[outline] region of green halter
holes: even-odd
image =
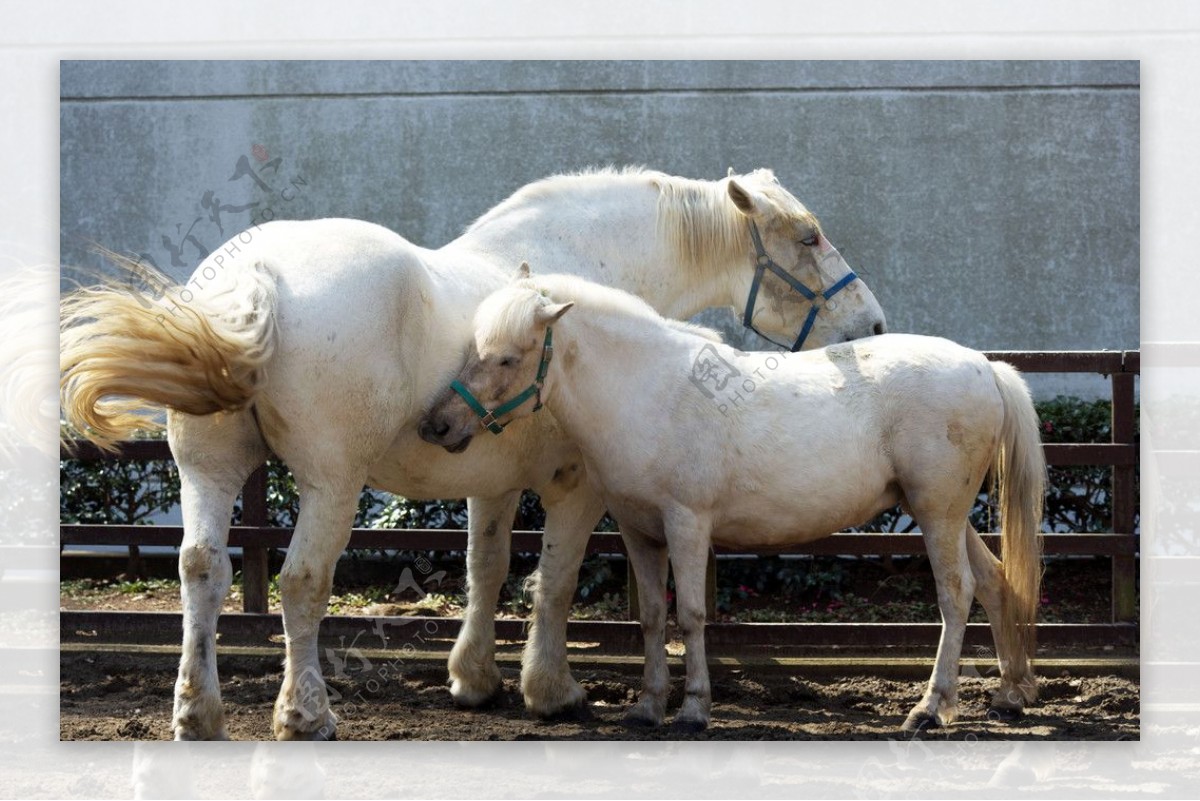
[[[515,410],[532,397],[537,397],[533,412],[542,408],[541,391],[553,353],[552,340],[552,329],[548,326],[546,331],[541,358],[534,383],[513,398],[490,411],[485,408],[466,387],[456,379],[450,384],[451,388],[462,397],[467,404],[480,418],[480,424],[496,435],[502,434],[506,424],[498,423],[498,418]]]

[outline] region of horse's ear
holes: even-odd
[[[575,305],[573,301],[569,301],[564,303],[542,305],[538,307],[534,317],[539,324],[551,324],[559,319],[571,308]]]
[[[728,194],[737,209],[746,216],[756,216],[765,210],[767,201],[761,194],[748,188],[742,183],[735,179],[729,179],[728,184]]]
[[[531,274],[530,268],[528,262],[523,261],[513,276],[512,281],[518,281],[530,278]]]

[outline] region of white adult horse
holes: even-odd
[[[1014,369],[946,340],[908,335],[882,335],[792,355],[739,352],[722,344],[713,332],[661,318],[644,301],[572,276],[544,276],[520,281],[482,301],[476,316],[475,347],[452,389],[430,410],[424,430],[442,432],[429,440],[460,452],[479,431],[478,408],[488,408],[538,378],[542,400],[581,451],[588,478],[621,527],[638,583],[646,651],[644,690],[628,719],[656,726],[664,720],[668,686],[664,641],[668,553],[675,577],[678,619],[686,647],[686,697],[674,723],[692,731],[708,726],[711,701],[704,647],[706,557],[711,544],[753,550],[800,544],[862,522],[899,501],[921,526],[937,588],[943,628],[929,688],[904,723],[908,730],[950,722],[957,713],[957,669],[972,596],[979,596],[994,631],[1002,682],[992,706],[1013,713],[1035,697],[1036,684],[1030,666],[1040,578],[1040,524],[1046,473],[1035,413],[1026,384]],[[1003,525],[1001,562],[996,560],[966,519],[988,470],[997,476]],[[513,419],[529,413],[527,405],[508,414]]]
[[[449,663],[452,693],[461,704],[478,705],[498,691],[501,678],[494,659],[494,611],[507,571],[512,524],[521,490],[536,489],[548,513],[533,624],[523,658],[522,689],[529,710],[545,716],[583,704],[584,694],[566,665],[565,626],[587,537],[604,509],[581,475],[577,450],[547,414],[477,448],[471,458],[454,458],[419,437],[416,422],[462,364],[477,302],[501,285],[519,260],[533,258],[636,292],[664,314],[685,318],[707,307],[748,303],[746,315],[759,330],[809,348],[881,331],[884,323],[879,304],[862,281],[846,282],[850,268],[821,254],[817,220],[766,171],[709,182],[632,169],[556,177],[529,185],[480,218],[462,237],[436,251],[418,247],[382,227],[348,219],[272,223],[247,230],[205,259],[186,286],[164,286],[161,298],[146,298],[119,286],[80,291],[63,300],[61,403],[69,421],[94,442],[107,447],[152,423],[138,411],[148,403],[166,407],[169,442],[180,470],[185,534],[180,556],[185,629],[172,726],[178,739],[225,737],[215,650],[216,619],[232,578],[226,548],[231,507],[247,475],[272,451],[291,468],[300,491],[300,515],[280,577],[287,644],[285,675],[272,723],[277,738],[329,738],[336,726],[318,663],[317,630],[327,606],[335,562],[346,544],[363,484],[414,498],[469,498],[468,610]]]

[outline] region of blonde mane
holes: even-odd
[[[657,214],[657,228],[659,235],[677,255],[681,263],[699,265],[710,268],[729,263],[748,247],[749,241],[746,226],[746,218],[736,209],[728,195],[728,178],[717,181],[704,181],[661,175],[655,181],[659,191]]]
[[[469,234],[529,204],[549,202],[568,193],[597,192],[620,187],[641,187],[656,189],[655,229],[661,240],[680,262],[708,270],[736,261],[749,247],[746,217],[737,210],[728,195],[729,177],[715,181],[684,178],[637,166],[619,168],[610,166],[551,176],[526,185],[476,220],[465,231]],[[799,202],[780,186],[771,170],[759,169],[737,178],[769,199],[780,214],[794,218],[808,213]]]
[[[601,189],[622,184],[629,184],[641,181],[648,177],[670,178],[664,174],[636,165],[622,167],[611,166],[588,168],[578,171],[552,175],[527,184],[486,212],[469,225],[464,233],[470,233],[528,203],[553,197],[562,193],[578,191],[582,188]]]
[[[780,184],[770,169],[759,169],[744,175],[728,177],[718,181],[706,181],[659,175],[654,180],[660,191],[658,207],[658,231],[674,251],[681,263],[696,265],[703,269],[716,269],[734,262],[750,247],[746,216],[736,208],[729,196],[729,181],[735,178],[745,187],[761,194],[770,204],[774,213],[784,220],[802,220],[816,225],[815,217]]]
[[[717,331],[700,325],[664,318],[641,298],[622,291],[599,285],[573,275],[559,274],[536,276],[515,282],[479,307],[476,324],[486,323],[484,343],[515,340],[524,334],[543,295],[555,302],[573,301],[581,308],[600,315],[619,317],[626,326],[630,319],[642,321],[651,325],[662,326],[719,343],[723,340]]]

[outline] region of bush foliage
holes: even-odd
[[[60,460],[60,518],[63,523],[147,524],[159,520],[179,503],[179,476],[173,461],[127,462]],[[848,574],[839,558],[792,559],[767,557],[722,563],[717,602],[722,610],[749,603],[761,595],[813,603],[814,614],[854,601],[857,596],[847,592]],[[1044,528],[1054,531],[1100,532],[1112,530],[1111,467],[1051,467]],[[467,524],[466,501],[416,501],[364,489],[354,524],[358,527],[388,528],[465,529]],[[1110,402],[1060,397],[1038,404],[1044,443],[1103,442],[1111,440]],[[300,509],[297,488],[290,471],[276,459],[268,462],[268,526],[294,527]],[[620,594],[624,579],[603,556],[588,557],[581,570],[579,598],[601,597],[608,589]],[[912,575],[917,565],[909,564],[901,571],[887,559],[877,563],[886,576],[878,585],[902,600],[923,584]],[[526,491],[519,503],[514,529],[543,529],[545,518],[537,494]],[[896,507],[857,528],[862,531],[908,532],[914,529],[914,522]],[[425,557],[461,574],[462,554],[395,552],[386,553],[388,559],[404,565]],[[995,514],[984,486],[972,514],[973,524],[981,531],[994,530]],[[519,579],[512,579],[507,593],[512,611],[523,612],[525,605]],[[515,566],[522,574],[533,568],[534,559],[523,559]],[[606,515],[597,529],[615,532],[615,522]],[[241,522],[240,498],[233,511],[233,522]]]
[[[178,505],[179,497],[178,471],[172,461],[129,462],[60,460],[60,518],[63,523],[150,523]],[[1112,515],[1110,494],[1111,467],[1051,467],[1045,521],[1048,531],[1098,532],[1112,530]],[[354,525],[359,527],[392,528],[464,529],[468,520],[465,500],[411,500],[364,488]],[[1087,401],[1062,396],[1038,404],[1044,443],[1108,442],[1111,437],[1111,408],[1107,400]],[[268,461],[268,525],[282,527],[294,527],[299,511],[299,495],[291,472],[276,459]],[[524,492],[519,504],[514,529],[543,529],[545,517],[536,493]],[[863,531],[911,532],[914,521],[894,508],[857,528]],[[995,510],[989,506],[985,487],[971,516],[979,530],[992,530]],[[606,515],[597,530],[616,531],[615,523]],[[240,499],[233,511],[233,521],[241,522]]]

